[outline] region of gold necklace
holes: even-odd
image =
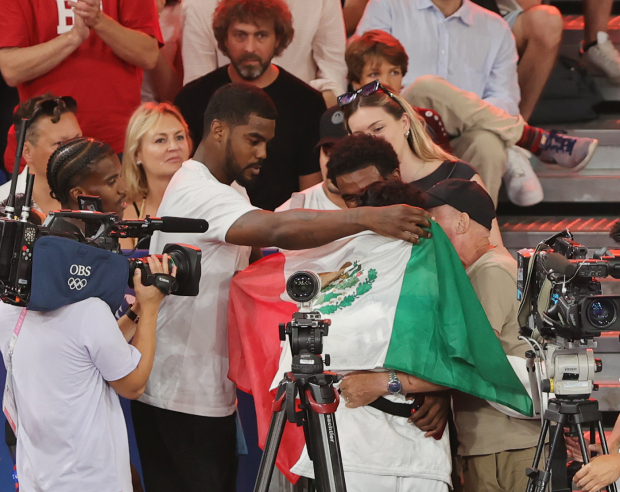
[[[422,165],[418,171],[414,176],[411,181],[411,182],[415,182],[418,176],[422,171],[424,168],[426,164],[426,161],[424,161]]]
[[[140,220],[144,218],[144,214],[147,194],[145,194],[140,207],[138,219]],[[137,245],[139,240],[139,238],[133,238],[133,243],[134,249]]]

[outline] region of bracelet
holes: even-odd
[[[126,315],[132,322],[137,323],[138,323],[140,317],[139,316],[139,315],[132,310],[133,305],[129,306],[125,313]]]

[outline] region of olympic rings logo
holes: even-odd
[[[74,278],[73,277],[68,279],[68,285],[71,290],[82,290],[87,284],[87,279],[84,279]]]

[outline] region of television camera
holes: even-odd
[[[518,315],[521,336],[529,342],[531,349],[525,355],[536,415],[543,414],[543,425],[533,465],[527,472],[529,479],[527,492],[543,492],[551,480],[553,491],[570,490],[570,478],[566,469],[566,452],[562,438],[564,428],[568,428],[567,434],[578,437],[584,461],[588,463],[589,457],[582,426],[588,426],[593,444],[598,431],[604,454],[608,453],[598,402],[590,397],[595,388],[594,375],[602,370],[602,362],[594,357],[596,338],[605,332],[620,330],[620,295],[603,295],[600,279],[608,277],[620,278],[620,249],[605,249],[594,252],[593,257],[588,259],[588,249],[575,241],[570,231],[564,230],[538,245],[536,249],[525,249],[518,252],[518,269],[517,296],[521,302]],[[543,471],[537,468],[542,455],[548,431],[550,435],[549,458]],[[555,398],[550,399],[545,410],[543,393],[554,394]],[[609,492],[615,492],[617,487],[613,484],[608,487]],[[550,432],[550,422],[556,424]]]
[[[18,218],[15,213],[16,185],[28,120],[21,121],[11,189],[5,208],[5,216],[0,218],[0,299],[4,302],[19,306],[27,306],[31,295],[32,266],[38,240],[47,236],[62,237],[115,253],[123,254],[118,243],[120,238],[149,238],[155,231],[185,233],[203,233],[209,228],[206,220],[172,217],[147,217],[141,220],[121,220],[116,214],[90,210],[69,211],[65,210],[50,212],[44,223],[40,226],[29,221],[34,175],[27,174],[25,200]],[[142,271],[142,284],[154,285],[167,294],[194,296],[198,294],[198,287],[201,274],[201,250],[192,246],[177,244],[167,244],[162,251],[169,256],[170,267],[177,266],[176,278],[162,279],[163,274],[152,275],[147,262],[140,259],[129,259],[129,285],[132,286],[133,273],[137,267]],[[89,209],[92,200],[79,200]]]

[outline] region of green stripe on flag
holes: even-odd
[[[486,400],[496,402],[528,416],[532,416],[532,403],[525,389],[514,372],[488,320],[455,250],[441,227],[433,222],[431,229],[433,236],[430,240],[421,239],[419,246],[414,246],[405,271],[389,346],[384,364],[386,368],[402,371],[433,383],[456,389]]]

